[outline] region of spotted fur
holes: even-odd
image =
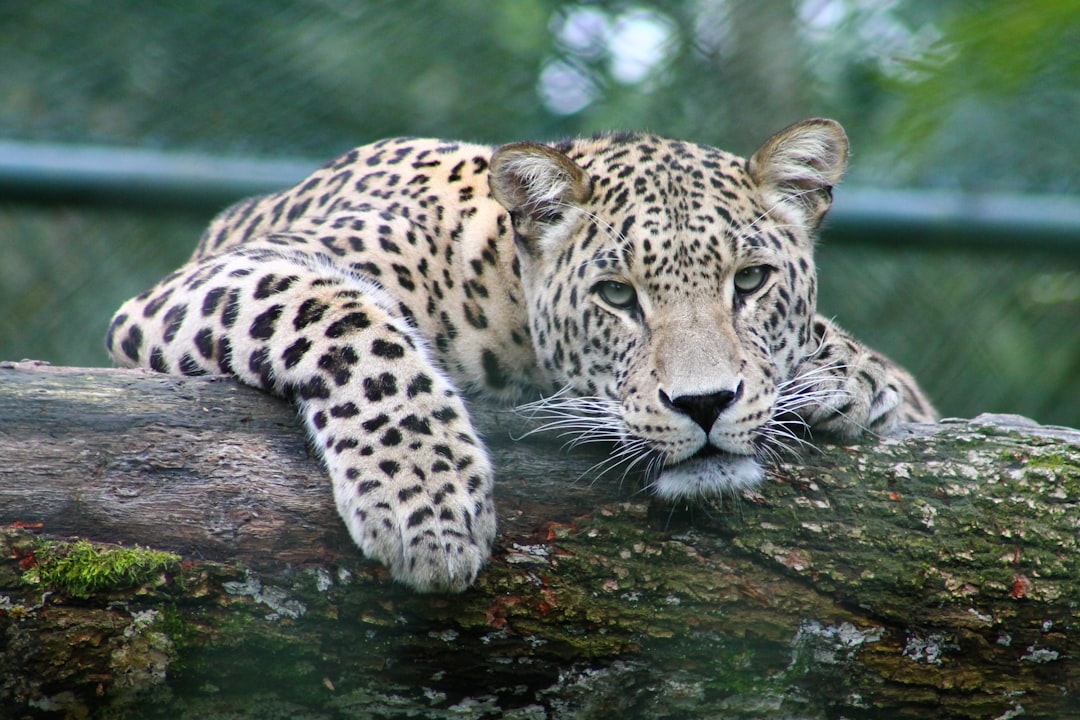
[[[814,237],[847,160],[847,137],[832,120],[808,120],[776,134],[748,160],[705,146],[634,133],[618,133],[548,145],[520,143],[493,148],[434,140],[394,139],[355,149],[289,190],[239,203],[212,221],[189,263],[119,309],[108,332],[107,347],[119,364],[190,375],[224,373],[295,402],[331,476],[336,506],[362,552],[388,565],[395,577],[420,590],[460,590],[471,583],[489,555],[495,532],[491,465],[469,419],[463,392],[511,403],[543,395],[527,407],[550,427],[574,433],[578,439],[618,442],[610,464],[643,468],[653,491],[665,498],[692,498],[737,490],[760,480],[760,463],[800,440],[806,428],[850,436],[887,432],[901,421],[933,419],[935,413],[908,374],[815,313]]]

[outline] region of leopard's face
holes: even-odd
[[[808,353],[815,302],[813,232],[828,205],[828,188],[842,169],[847,144],[837,126],[825,122],[803,130],[833,141],[837,145],[817,153],[830,155],[829,182],[820,182],[821,168],[812,164],[816,185],[792,174],[792,142],[802,154],[810,144],[796,126],[786,144],[771,140],[749,162],[715,149],[646,136],[611,136],[517,158],[516,176],[532,182],[517,198],[498,180],[509,164],[497,154],[493,162],[493,189],[514,219],[523,286],[528,302],[532,336],[538,360],[556,386],[568,389],[558,399],[541,405],[559,424],[580,429],[586,437],[621,442],[620,460],[666,469],[654,479],[657,492],[671,497],[703,495],[750,485],[761,477],[757,459],[786,435],[784,398],[799,360]],[[566,186],[557,201],[537,196],[544,166],[565,173]],[[535,146],[510,146],[510,155]]]

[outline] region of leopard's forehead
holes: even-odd
[[[668,291],[676,284],[689,291],[700,285],[714,289],[721,273],[740,264],[766,263],[780,257],[790,257],[809,244],[800,229],[776,223],[768,214],[749,172],[745,158],[712,147],[644,134],[618,133],[577,141],[564,150],[590,174],[594,189],[587,209],[594,217],[579,248],[612,263],[633,271],[638,280],[660,291]]]

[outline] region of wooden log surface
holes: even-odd
[[[288,404],[222,378],[182,378],[119,370],[53,368],[33,363],[5,363],[0,366],[0,607],[0,704],[14,716],[196,716],[228,710],[236,716],[349,717],[358,707],[372,717],[761,717],[1077,717],[1080,644],[1080,431],[1045,427],[1006,415],[906,428],[895,437],[848,446],[828,446],[775,467],[759,493],[706,507],[661,507],[639,493],[634,478],[595,478],[588,471],[603,455],[562,451],[559,438],[527,437],[528,424],[510,411],[476,408],[475,418],[497,464],[500,534],[495,556],[474,589],[453,597],[413,595],[358,556],[334,511],[329,485]],[[46,570],[71,553],[70,537],[176,552],[177,563],[81,594],[50,584]]]
[[[356,552],[333,506],[328,478],[312,453],[289,404],[225,378],[187,378],[140,371],[62,368],[26,363],[8,363],[0,369],[0,416],[5,424],[0,439],[0,522],[18,519],[44,523],[51,532],[169,547],[190,556],[240,561],[256,567],[322,562],[339,554]],[[532,527],[538,519],[565,520],[600,503],[618,498],[617,486],[571,482],[598,460],[596,455],[573,458],[562,452],[558,440],[520,445],[510,438],[528,432],[529,426],[508,409],[477,414],[478,423],[504,468],[498,489],[501,528]],[[563,508],[560,516],[548,502]]]

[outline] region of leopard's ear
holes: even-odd
[[[494,197],[510,214],[518,237],[528,242],[537,240],[546,228],[560,221],[567,210],[588,200],[592,192],[590,179],[586,172],[567,156],[550,147],[531,143],[515,143],[499,147],[492,156],[489,173],[489,186]]]
[[[748,166],[750,174],[759,187],[769,210],[789,210],[795,213],[793,220],[815,229],[832,203],[832,188],[840,179],[845,169],[849,153],[848,139],[841,125],[833,120],[816,118],[796,123],[772,136],[750,158]]]

